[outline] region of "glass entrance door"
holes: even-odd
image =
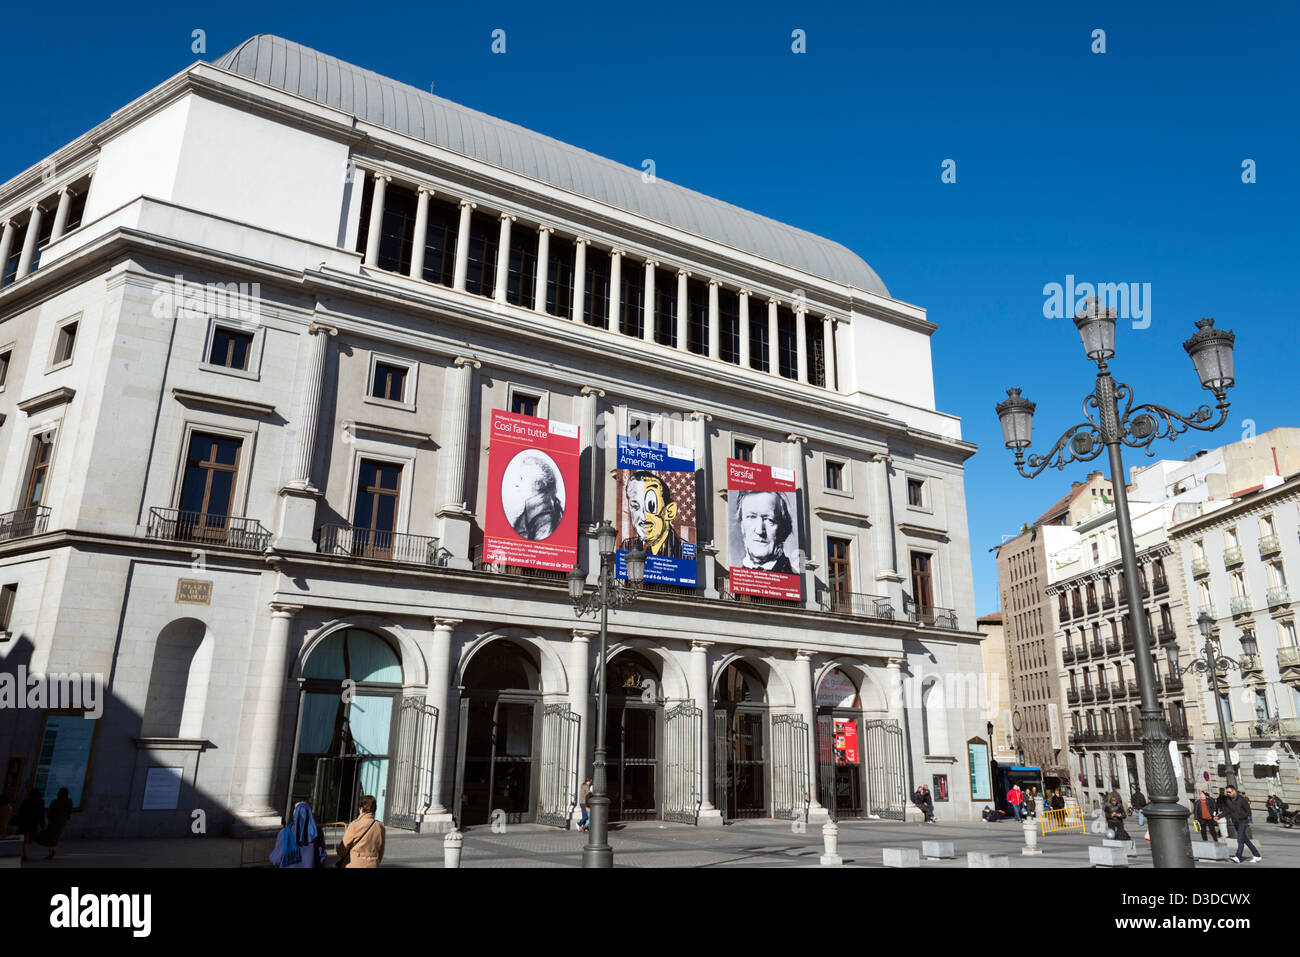
[[[720,736],[717,747],[719,763],[717,785],[724,798],[723,808],[727,817],[733,819],[765,817],[769,815],[767,792],[766,708],[732,706],[715,711],[715,727]]]
[[[840,709],[819,708],[817,720],[819,774],[818,779],[819,799],[823,806],[832,811],[835,819],[863,817],[864,811],[862,780],[861,723],[859,713]]]
[[[658,706],[611,699],[609,703],[614,710],[608,715],[606,729],[607,774],[610,803],[610,821],[649,820],[658,818],[659,745]]]
[[[462,772],[460,796],[460,826],[490,823],[496,818],[509,823],[523,823],[534,818],[535,771],[534,724],[536,701],[494,697],[471,697],[462,700]],[[505,817],[493,815],[500,810]]]

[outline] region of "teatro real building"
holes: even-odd
[[[434,832],[494,819],[572,827],[574,791],[592,769],[599,625],[575,614],[562,567],[541,567],[496,549],[500,541],[573,533],[551,553],[598,577],[598,522],[614,522],[622,544],[647,514],[694,580],[650,581],[610,618],[607,664],[610,818],[716,825],[743,818],[903,819],[917,784],[931,785],[939,821],[978,817],[988,719],[971,578],[960,420],[936,409],[926,310],[894,299],[872,268],[847,248],[270,35],[169,78],[51,156],[0,186],[0,652],[5,673],[102,681],[99,708],[6,707],[0,713],[0,756],[9,792],[69,787],[77,809],[68,836],[219,834],[278,819],[295,800],[311,799],[322,822],[351,818],[358,793],[374,794],[388,826]],[[492,480],[498,421],[535,422],[568,444],[556,470],[535,456]],[[621,446],[668,450],[671,480],[619,469]],[[740,473],[789,491],[738,493],[728,476]],[[794,584],[778,596],[746,585],[766,573]],[[741,510],[753,530],[730,534]]]

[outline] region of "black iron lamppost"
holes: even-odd
[[[615,549],[616,529],[607,521],[603,521],[596,530],[600,556],[600,572],[596,591],[590,595],[585,595],[585,573],[575,566],[567,576],[569,594],[578,617],[600,613],[600,628],[598,668],[597,722],[588,841],[583,850],[583,867],[608,868],[613,867],[613,853],[608,841],[609,802],[607,786],[605,732],[606,726],[606,665],[607,619],[609,609],[623,606],[635,600],[644,577],[645,557],[640,542],[636,541],[626,556],[627,586],[615,579]]]
[[[1205,643],[1201,656],[1191,661],[1182,673],[1196,672],[1202,674],[1209,673],[1218,720],[1221,747],[1223,752],[1227,786],[1237,788],[1237,782],[1229,747],[1219,688],[1218,671],[1240,667],[1239,663],[1233,659],[1219,654],[1213,638],[1214,623],[1206,611],[1201,611],[1198,617],[1198,626]]]
[[[996,406],[1006,447],[1014,450],[1015,464],[1022,477],[1033,478],[1049,466],[1062,469],[1069,463],[1094,460],[1104,450],[1108,451],[1123,569],[1134,634],[1147,788],[1153,862],[1156,867],[1194,867],[1186,819],[1189,811],[1178,802],[1177,782],[1169,749],[1170,736],[1158,699],[1142,600],[1127,495],[1121,445],[1143,449],[1151,456],[1150,444],[1158,438],[1174,438],[1190,428],[1210,432],[1224,423],[1229,405],[1225,391],[1233,385],[1233,332],[1213,328],[1213,318],[1197,320],[1197,332],[1182,345],[1194,364],[1203,387],[1214,394],[1219,415],[1216,422],[1205,404],[1186,417],[1158,404],[1134,405],[1131,387],[1113,380],[1107,363],[1115,354],[1116,311],[1090,298],[1074,320],[1089,359],[1099,366],[1095,389],[1082,403],[1086,422],[1076,424],[1059,437],[1046,455],[1024,454],[1031,441],[1034,403],[1021,396],[1019,389],[1007,389],[1008,397]]]

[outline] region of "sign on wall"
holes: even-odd
[[[484,549],[484,562],[565,571],[577,564],[577,525],[579,489],[579,430],[576,425],[496,410],[492,411]]]
[[[834,723],[834,746],[835,764],[858,765],[858,729],[856,720],[835,718]]]
[[[626,553],[638,538],[646,556],[644,581],[695,588],[697,582],[695,461],[693,450],[619,436],[617,442],[617,489],[616,496],[618,539],[616,558],[616,577],[626,578]]]
[[[971,797],[972,801],[987,800],[993,800],[990,772],[990,763],[988,745],[981,740],[977,738],[968,742],[968,763],[971,785]]]
[[[793,471],[734,459],[727,459],[728,481],[729,573],[732,593],[800,601],[802,594],[798,549],[799,533]]]
[[[183,767],[154,767],[148,769],[145,788],[141,808],[145,810],[176,810],[179,806],[179,798],[183,774]]]
[[[944,774],[933,774],[932,779],[933,783],[932,790],[933,799],[937,802],[944,802],[949,801],[948,779],[948,775]]]

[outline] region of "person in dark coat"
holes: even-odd
[[[1065,808],[1065,800],[1058,790],[1051,798],[1049,803],[1052,810],[1061,810]]]
[[[55,850],[62,833],[73,813],[74,807],[70,799],[68,788],[64,787],[59,789],[55,800],[50,803],[47,813],[48,827],[37,838],[39,843],[49,847],[48,859],[52,859],[55,855]]]
[[[1228,859],[1240,864],[1243,848],[1248,847],[1252,854],[1252,863],[1259,862],[1262,858],[1249,836],[1249,825],[1252,814],[1248,799],[1233,787],[1227,787],[1226,792],[1226,811],[1229,821],[1236,828],[1237,842],[1236,853]]]
[[[996,822],[1000,820],[1000,812],[987,805],[986,805],[982,813],[982,819],[988,822]]]
[[[925,786],[921,785],[913,794],[913,802],[922,812],[924,816],[923,821],[927,823],[933,822],[933,805],[928,796]]]
[[[308,803],[300,801],[294,807],[290,823],[280,830],[275,847],[270,854],[270,861],[274,866],[282,868],[320,868],[325,866],[327,853],[323,834],[320,830]]]
[[[33,788],[29,795],[19,807],[14,821],[17,831],[25,838],[21,855],[22,859],[26,859],[26,850],[28,845],[43,828],[46,820],[46,812],[42,793],[37,789]]]
[[[1202,790],[1198,799],[1194,802],[1193,812],[1200,828],[1201,837],[1203,841],[1216,842],[1219,837],[1219,830],[1217,822],[1216,803],[1211,798],[1207,791]]]
[[[1137,813],[1139,827],[1145,827],[1144,809],[1149,802],[1140,788],[1135,788],[1131,796],[1130,804],[1130,808]]]
[[[1104,813],[1109,827],[1113,829],[1116,840],[1128,840],[1132,839],[1125,829],[1124,823],[1127,813],[1117,793],[1112,792],[1103,808]]]

